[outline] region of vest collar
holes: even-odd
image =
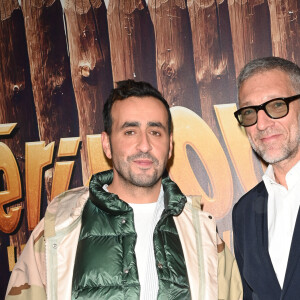
[[[132,209],[127,203],[123,201],[115,194],[107,192],[103,189],[103,185],[107,184],[111,184],[113,177],[113,170],[101,172],[92,176],[89,187],[91,201],[95,205],[100,209],[106,212],[115,215],[119,215],[131,211]],[[168,176],[163,178],[162,182],[164,193],[164,197],[165,211],[167,214],[176,215],[180,214],[183,209],[186,202],[186,197],[182,193],[177,185]]]

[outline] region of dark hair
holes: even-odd
[[[252,76],[263,72],[272,70],[277,69],[281,71],[286,73],[289,77],[292,85],[296,92],[299,93],[300,91],[300,68],[294,63],[288,60],[279,57],[271,57],[267,57],[255,59],[246,64],[240,73],[237,80],[237,86],[239,91],[242,83]]]
[[[123,100],[133,96],[136,97],[145,97],[150,96],[155,98],[162,102],[166,109],[168,116],[168,131],[170,135],[172,128],[172,119],[168,102],[164,99],[160,92],[148,83],[143,81],[137,82],[133,80],[125,80],[117,82],[117,88],[111,90],[110,94],[105,104],[104,103],[103,113],[104,131],[109,135],[111,134],[112,126],[112,121],[111,110],[113,105],[115,101],[119,100]]]

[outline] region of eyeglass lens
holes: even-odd
[[[280,99],[276,99],[276,100],[271,101],[261,108],[265,111],[268,116],[275,119],[283,117],[287,114],[288,110],[288,106],[287,105],[284,101]],[[242,126],[250,126],[256,123],[257,119],[257,114],[259,109],[257,109],[250,107],[246,107],[246,108],[241,110],[239,116],[239,120]]]

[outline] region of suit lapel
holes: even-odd
[[[263,270],[265,274],[260,274],[265,277],[265,280],[269,282],[270,286],[276,287],[276,291],[277,289],[280,294],[281,289],[275,272],[272,263],[269,253],[268,248],[268,219],[267,215],[268,209],[268,195],[267,191],[263,182],[262,181],[259,187],[257,197],[255,201],[256,223],[256,231],[258,242],[258,251],[264,265]]]
[[[291,245],[288,262],[285,277],[283,288],[284,293],[287,289],[292,278],[300,256],[300,220],[299,209],[296,221],[292,240]]]

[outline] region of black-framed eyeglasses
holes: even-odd
[[[289,103],[300,98],[300,94],[289,97],[283,98],[283,97],[272,99],[260,105],[253,106],[249,106],[241,108],[234,113],[235,118],[236,118],[241,126],[248,127],[256,124],[258,117],[258,111],[263,110],[269,117],[273,119],[277,119],[285,117],[289,112]]]

